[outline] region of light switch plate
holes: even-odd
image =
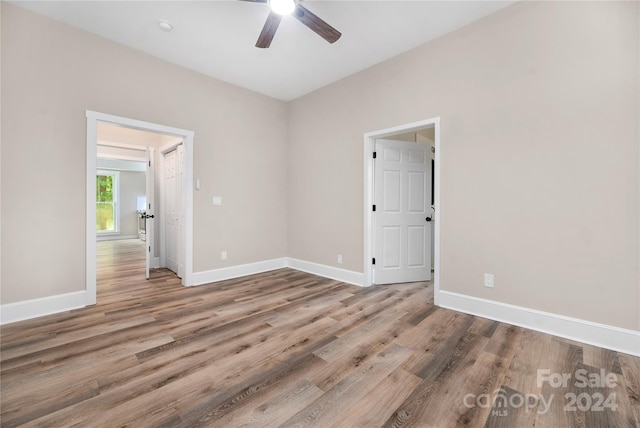
[[[214,196],[212,200],[212,205],[217,206],[221,206],[222,204],[222,197],[216,196]]]

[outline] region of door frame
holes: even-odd
[[[434,165],[434,203],[435,207],[434,222],[434,274],[433,278],[434,284],[434,304],[438,304],[439,300],[440,278],[440,222],[441,218],[440,189],[441,166],[440,133],[440,117],[428,119],[370,132],[364,134],[364,244],[364,276],[365,286],[371,286],[373,282],[373,266],[372,259],[374,251],[374,225],[372,207],[374,199],[374,164],[373,153],[375,149],[375,139],[390,137],[394,135],[411,132],[430,127],[434,127],[435,158]]]
[[[96,303],[96,278],[96,238],[95,217],[96,213],[95,202],[95,178],[97,147],[97,125],[99,121],[137,130],[173,135],[182,138],[185,150],[185,180],[183,184],[184,233],[180,238],[184,246],[184,275],[182,279],[182,285],[187,286],[192,285],[193,281],[193,194],[191,190],[193,186],[193,153],[194,131],[186,130],[109,114],[86,110],[87,127],[86,132],[86,239],[86,268],[85,275],[86,305],[92,305]]]

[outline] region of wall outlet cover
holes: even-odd
[[[494,275],[492,274],[485,273],[484,276],[484,286],[487,287],[493,288],[494,286]]]

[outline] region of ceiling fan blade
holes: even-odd
[[[334,43],[341,37],[341,33],[300,4],[297,4],[293,15],[301,22],[330,43]]]
[[[260,34],[255,46],[259,48],[268,48],[270,45],[275,35],[277,29],[280,23],[282,16],[271,11]]]

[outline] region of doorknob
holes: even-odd
[[[432,220],[432,218],[430,217],[426,217],[426,221],[429,222],[433,221]]]
[[[145,215],[145,218],[148,218],[146,219],[150,218],[154,218],[154,215],[147,215],[149,214]]]

